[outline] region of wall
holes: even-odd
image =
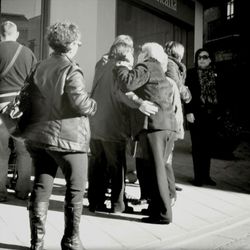
[[[96,48],[97,60],[105,53],[108,51],[115,38],[116,34],[116,0],[99,0],[98,3],[97,27],[97,39],[96,43],[97,47]]]
[[[203,7],[197,0],[195,3],[195,22],[194,29],[195,27],[194,38],[194,52],[196,52],[199,48],[203,47]]]
[[[84,72],[88,91],[91,89],[95,65],[100,56],[105,53],[113,41],[115,36],[115,0],[74,0],[70,1],[66,0],[53,0],[51,3],[50,23],[53,23],[57,21],[69,20],[77,24],[81,30],[83,46],[79,50],[75,59],[80,65]]]

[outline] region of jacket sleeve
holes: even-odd
[[[195,73],[195,69],[190,69],[187,73],[186,84],[190,92],[190,94],[192,97],[190,101],[191,102],[185,102],[184,104],[185,114],[193,113],[194,111],[194,100],[196,97],[196,91],[194,85],[194,80],[195,82],[197,78]]]
[[[81,72],[80,68],[75,68],[75,69],[71,71],[68,75],[66,79],[65,88],[65,93],[67,94],[72,107],[79,115],[90,116],[94,115],[96,111],[97,107],[97,105],[94,99],[90,98],[89,95],[86,90],[85,83],[82,71]]]
[[[135,69],[129,70],[127,67],[123,66],[116,66],[115,72],[117,72],[115,74],[117,78],[118,85],[122,92],[127,93],[125,92],[133,91],[139,88],[148,82],[150,75],[150,74],[146,65],[142,64],[138,64],[133,68]]]

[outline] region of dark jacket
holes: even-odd
[[[127,67],[121,66],[117,66],[115,73],[120,87],[123,92],[132,91],[142,99],[147,100],[153,102],[159,106],[159,111],[154,115],[147,116],[140,112],[135,112],[135,120],[133,126],[132,124],[133,135],[135,135],[144,129],[151,130],[170,130],[176,132],[177,126],[175,116],[175,112],[173,102],[173,87],[171,83],[167,80],[164,72],[159,62],[153,59],[149,59],[148,61],[136,65],[133,70],[129,70]]]
[[[32,68],[36,63],[37,61],[33,53],[30,49],[25,46],[23,46],[15,62],[6,75],[0,81],[0,95],[3,94],[20,91],[20,90],[23,85],[26,78],[29,74]],[[12,59],[20,43],[13,41],[4,41],[0,43],[0,74],[4,71]],[[11,101],[6,99],[1,100],[0,96],[0,102]]]
[[[65,56],[53,54],[51,57],[41,62],[36,69],[34,76],[34,87],[32,91],[30,124],[25,131],[25,135],[28,141],[36,142],[59,150],[87,152],[89,146],[90,132],[88,116],[90,116],[94,114],[96,110],[96,102],[88,96],[86,89],[82,70],[78,66]]]
[[[196,116],[201,114],[205,112],[217,112],[215,111],[219,109],[219,106],[217,105],[214,106],[213,110],[207,110],[207,108],[202,104],[201,97],[201,86],[199,80],[198,72],[197,68],[190,68],[187,73],[186,84],[188,87],[192,95],[192,100],[188,103],[184,105],[185,110],[185,114],[193,113]],[[216,77],[216,85],[217,83],[216,90],[217,94],[219,94],[218,91],[218,82],[219,80],[215,71],[214,74]]]
[[[98,105],[98,109],[95,115],[90,118],[91,132],[91,138],[100,140],[105,141],[120,142],[124,142],[128,138],[130,131],[129,122],[128,117],[129,107],[134,108],[138,108],[135,103],[128,99],[128,98],[118,87],[113,75],[113,70],[116,64],[116,59],[108,59],[107,57],[103,57],[102,59],[97,62],[95,69],[95,75],[91,95],[96,101]]]

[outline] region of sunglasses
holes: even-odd
[[[205,60],[209,59],[209,56],[207,55],[200,55],[199,57],[198,55],[198,60],[202,59]]]

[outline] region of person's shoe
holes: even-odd
[[[182,191],[182,188],[178,186],[175,186],[175,190],[178,191]]]
[[[156,224],[163,224],[161,225],[165,224],[165,225],[170,223],[168,220],[160,218],[155,218],[157,217],[148,216],[150,217],[145,217],[140,220],[145,223]]]
[[[27,200],[29,197],[29,193],[22,193],[18,191],[16,191],[15,196],[17,198],[23,200]]]
[[[206,181],[205,179],[204,184],[212,186],[216,186],[216,182],[210,178],[206,179]]]

